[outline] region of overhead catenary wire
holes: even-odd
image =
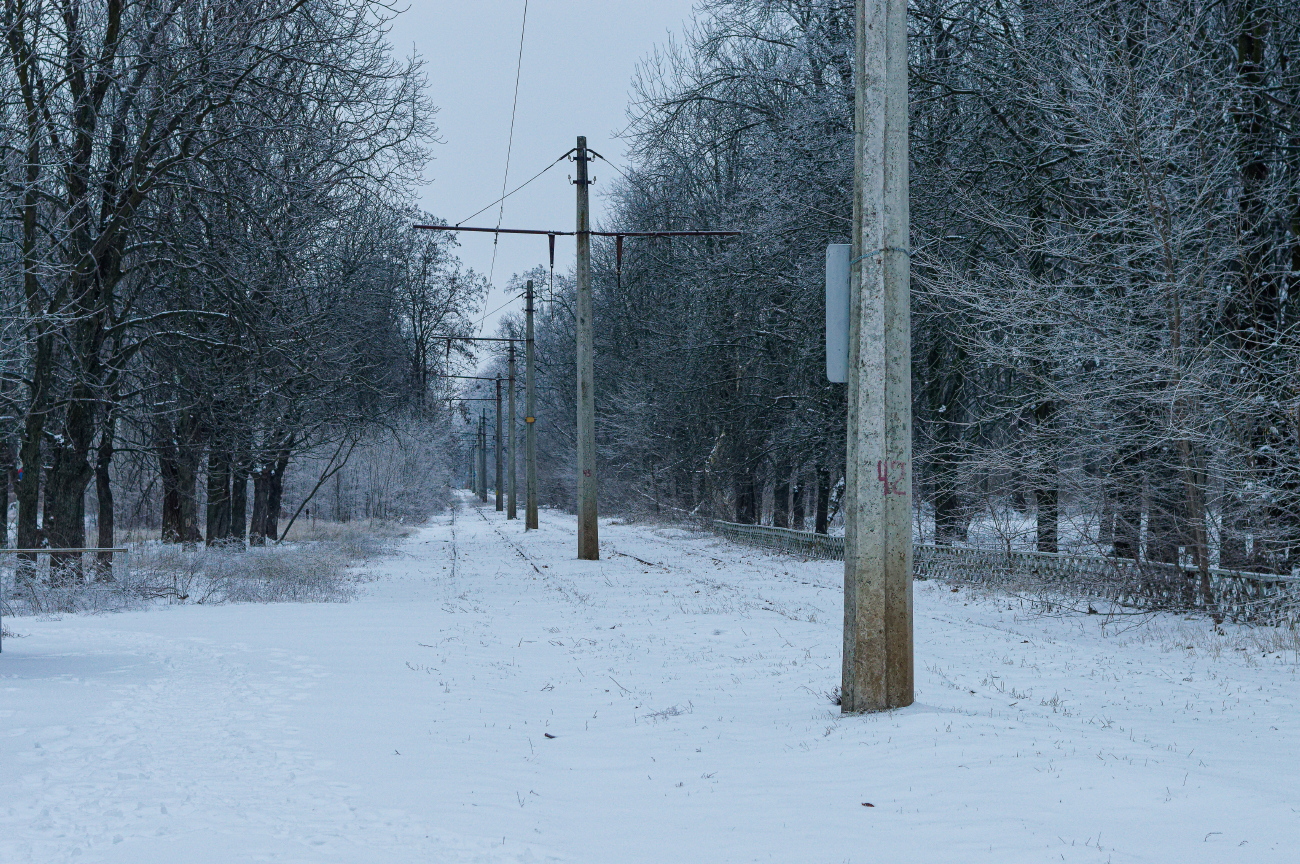
[[[796,201],[781,194],[773,189],[768,189],[767,193],[793,207],[817,213],[838,221],[852,224],[852,217],[828,211],[803,202]],[[639,181],[620,168],[617,164],[595,151],[588,148],[590,152],[617,172],[627,181],[635,186],[642,185]]]
[[[475,324],[481,324],[489,317],[505,308],[523,296],[522,294],[516,294],[505,300],[507,301],[492,311],[488,312],[479,319]]]
[[[464,223],[511,197],[545,174],[549,170],[569,156],[574,151],[570,151],[562,155],[535,174],[523,183],[511,190],[502,197],[493,201],[456,223],[454,227],[458,228]]]
[[[503,218],[508,178],[513,147],[513,136],[515,125],[522,66],[522,54],[525,40],[528,6],[529,0],[525,0],[521,26],[516,73],[516,79],[512,104],[512,111],[508,141],[507,154],[502,186],[502,195],[499,201],[499,210],[497,227],[500,228]],[[495,264],[499,238],[494,236],[492,261],[490,267],[488,283],[491,284],[494,278]],[[489,312],[480,322],[490,316]]]

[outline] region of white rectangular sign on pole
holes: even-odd
[[[851,248],[850,244],[829,244],[826,253],[826,319],[825,334],[827,379],[835,384],[848,382]]]

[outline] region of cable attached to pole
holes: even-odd
[[[506,193],[502,198],[496,199],[483,207],[479,210],[456,223],[454,227],[458,228],[466,222],[519,192],[569,156],[573,150],[561,156],[523,183]],[[499,220],[498,229],[500,224]]]

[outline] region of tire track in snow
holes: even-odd
[[[540,575],[545,576],[530,556],[528,555],[494,525],[488,517],[482,512],[482,508],[474,505],[475,512],[483,518],[498,536],[512,548]]]

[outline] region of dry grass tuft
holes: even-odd
[[[47,577],[17,584],[12,570],[0,574],[0,610],[7,616],[59,613],[102,612],[138,608],[151,603],[208,603],[345,602],[353,598],[365,578],[354,566],[383,554],[414,530],[410,527],[375,521],[336,523],[319,521],[295,526],[283,543],[248,549],[161,544],[154,541],[134,545],[127,577],[66,587],[51,585]]]

